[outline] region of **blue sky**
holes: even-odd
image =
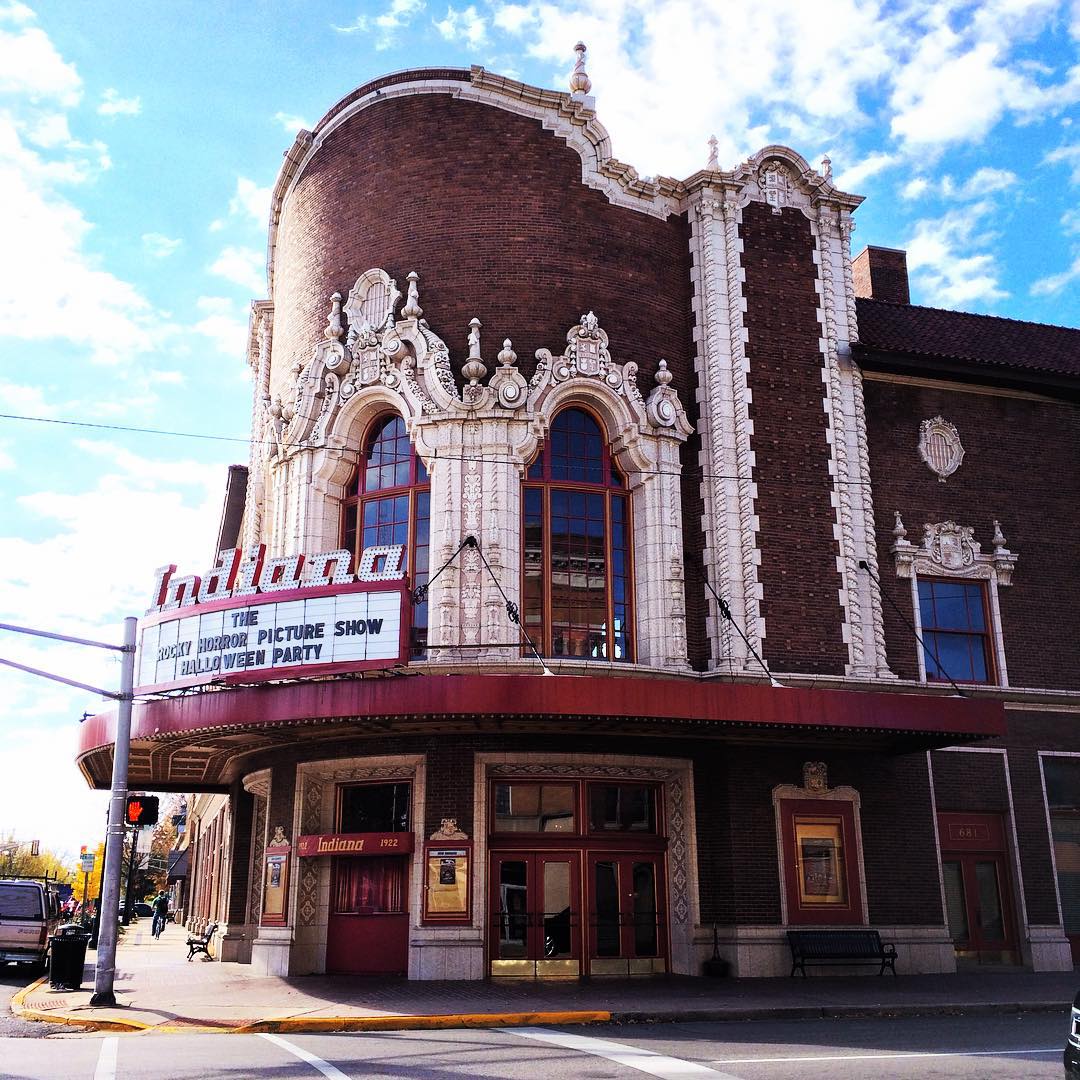
[[[565,89],[576,40],[587,42],[594,97],[617,156],[647,175],[687,176],[706,163],[709,134],[717,134],[721,166],[730,167],[770,141],[787,143],[815,164],[828,153],[839,185],[868,196],[856,219],[855,250],[869,243],[908,249],[914,302],[1039,321],[1080,324],[1080,0],[886,3],[650,0],[579,4],[379,0],[375,3],[265,2],[238,4],[23,3],[0,0],[0,413],[244,438],[250,421],[250,389],[244,359],[248,303],[265,295],[264,261],[269,191],[297,128],[314,123],[336,100],[370,77],[406,67],[479,65],[534,84]],[[172,561],[195,568],[209,562],[228,463],[248,460],[243,442],[185,439],[0,419],[0,620],[115,641],[124,615],[145,609],[153,567]],[[105,797],[86,791],[70,759],[80,714],[102,707],[92,696],[0,669],[1,833],[71,851],[96,840]],[[0,656],[112,687],[118,666],[102,654],[0,634]]]

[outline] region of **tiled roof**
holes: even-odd
[[[1005,318],[859,298],[856,302],[860,344],[860,351],[901,353],[910,358],[923,357],[999,368],[1048,376],[1080,377],[1080,329],[1019,321]]]

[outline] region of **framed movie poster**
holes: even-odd
[[[858,835],[854,806],[846,800],[795,800],[781,799],[778,807],[782,846],[782,876],[786,897],[786,918],[794,925],[858,925],[864,922],[862,894],[860,889]]]
[[[471,845],[465,842],[451,845],[427,846],[425,855],[424,922],[467,922],[470,914],[470,879]]]
[[[265,858],[263,885],[263,900],[261,921],[263,925],[286,925],[287,910],[289,848],[275,850],[268,848]]]

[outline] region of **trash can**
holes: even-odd
[[[81,988],[87,946],[91,935],[79,924],[66,924],[59,927],[54,935],[49,938],[50,953],[49,968],[51,988],[76,990]]]

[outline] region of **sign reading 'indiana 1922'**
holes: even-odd
[[[344,549],[306,559],[304,554],[268,560],[261,545],[242,562],[239,549],[223,551],[207,575],[175,578],[175,565],[158,569],[153,604],[141,624],[136,683],[140,689],[171,689],[213,682],[253,682],[298,675],[391,666],[403,661],[406,646],[405,591],[402,545],[389,545],[364,550],[355,577],[351,572],[351,555]],[[306,560],[310,573],[301,577]]]

